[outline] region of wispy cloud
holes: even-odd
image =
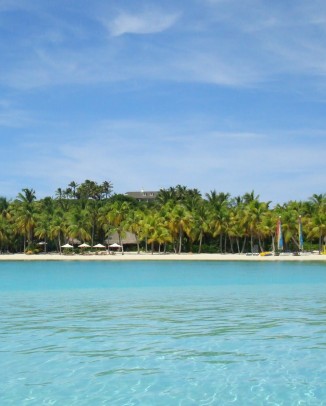
[[[168,29],[174,25],[178,19],[178,14],[167,14],[160,10],[147,10],[141,13],[133,14],[125,12],[122,12],[113,19],[113,20],[106,23],[110,31],[113,36],[119,36],[125,34],[146,34],[159,33],[164,31]]]
[[[326,3],[321,0],[294,3],[263,0],[165,0],[164,7],[153,0],[106,2],[81,0],[79,9],[64,0],[57,0],[55,6],[41,0],[0,0],[1,30],[0,52],[2,56],[0,67],[0,84],[1,88],[0,119],[3,158],[0,164],[10,184],[34,187],[40,194],[51,193],[72,179],[111,179],[120,192],[142,186],[153,189],[181,182],[205,190],[215,188],[237,194],[252,189],[273,194],[265,198],[277,200],[293,196],[306,196],[317,191],[324,183],[319,174],[325,172],[325,128],[324,105],[326,93]]]
[[[319,76],[319,85],[326,79],[326,63],[325,52],[326,30],[320,22],[326,15],[326,7],[317,1],[311,6],[296,5],[290,9],[278,2],[259,2],[255,0],[233,1],[206,1],[200,8],[195,0],[191,2],[192,14],[180,3],[170,4],[169,11],[142,5],[141,11],[128,10],[117,12],[111,9],[99,16],[95,13],[88,16],[82,14],[81,23],[44,12],[37,16],[37,21],[43,21],[40,31],[30,29],[26,33],[27,40],[16,34],[15,45],[18,54],[13,58],[3,41],[1,48],[2,54],[8,56],[0,68],[0,84],[21,89],[27,89],[66,84],[92,84],[139,80],[144,83],[150,80],[211,84],[235,87],[255,87],[270,86],[282,88],[286,76],[304,74],[306,80],[310,78],[312,83]],[[172,28],[169,41],[160,41],[158,36],[138,34],[152,34],[166,31]],[[103,24],[111,35],[109,39],[103,28]],[[35,11],[29,10],[29,18],[33,17]],[[317,14],[317,2],[321,13]],[[10,31],[10,20],[6,25]]]
[[[72,179],[80,182],[87,178],[102,180],[109,179],[114,183],[116,193],[143,187],[153,189],[170,186],[179,183],[194,187],[198,187],[204,192],[214,189],[240,194],[253,189],[260,193],[266,200],[281,201],[295,197],[306,198],[317,191],[320,180],[314,180],[309,187],[308,176],[314,177],[317,168],[324,168],[324,155],[323,148],[316,149],[314,143],[306,146],[302,134],[270,133],[263,132],[213,131],[200,120],[192,120],[187,123],[125,120],[111,120],[98,123],[91,128],[79,133],[78,137],[61,137],[57,140],[55,134],[49,135],[51,141],[39,139],[35,142],[24,141],[17,148],[22,152],[19,160],[13,167],[10,162],[4,163],[10,176],[24,173],[24,183],[28,179],[28,185],[38,184],[44,186],[37,191],[43,195],[54,193],[54,188],[63,187]],[[303,189],[301,181],[304,177],[308,178]],[[319,145],[323,145],[324,141],[319,139]],[[292,185],[289,189],[289,178]]]

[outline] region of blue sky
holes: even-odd
[[[276,202],[305,199],[316,193],[326,193],[326,5],[325,1],[249,0],[128,1],[0,0],[0,135],[1,149],[0,172],[0,195],[12,198],[24,187],[35,188],[38,197],[53,195],[58,186],[64,188],[72,180],[79,182],[90,179],[100,182],[110,179],[116,193],[143,189],[152,190],[181,184],[198,188],[203,194],[213,189],[237,195],[253,190],[265,200]]]

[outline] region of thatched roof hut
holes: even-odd
[[[124,232],[122,236],[121,241],[123,245],[127,245],[130,244],[130,245],[137,244],[136,235],[130,232]],[[105,241],[108,245],[115,243],[119,244],[120,243],[118,234],[119,233],[115,232],[110,235],[109,236]]]

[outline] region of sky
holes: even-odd
[[[157,190],[179,184],[198,189],[204,194],[213,190],[237,196],[253,190],[263,200],[281,203],[291,200],[303,200],[326,191],[326,3],[322,0],[163,0],[91,0],[0,0],[0,195],[12,199],[24,188],[33,188],[38,198],[55,195],[56,189],[66,187],[72,181],[80,182],[90,179],[100,183],[106,180],[112,182],[115,194],[141,190]]]

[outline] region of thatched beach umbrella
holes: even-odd
[[[82,248],[88,248],[91,246],[89,244],[85,243],[81,244],[77,247]]]
[[[118,243],[114,243],[108,246],[111,248],[121,248],[121,245],[117,244]]]
[[[67,243],[67,244],[62,245],[61,248],[73,248],[73,246]]]
[[[93,248],[105,248],[105,246],[104,245],[99,243],[99,244],[94,245]]]

